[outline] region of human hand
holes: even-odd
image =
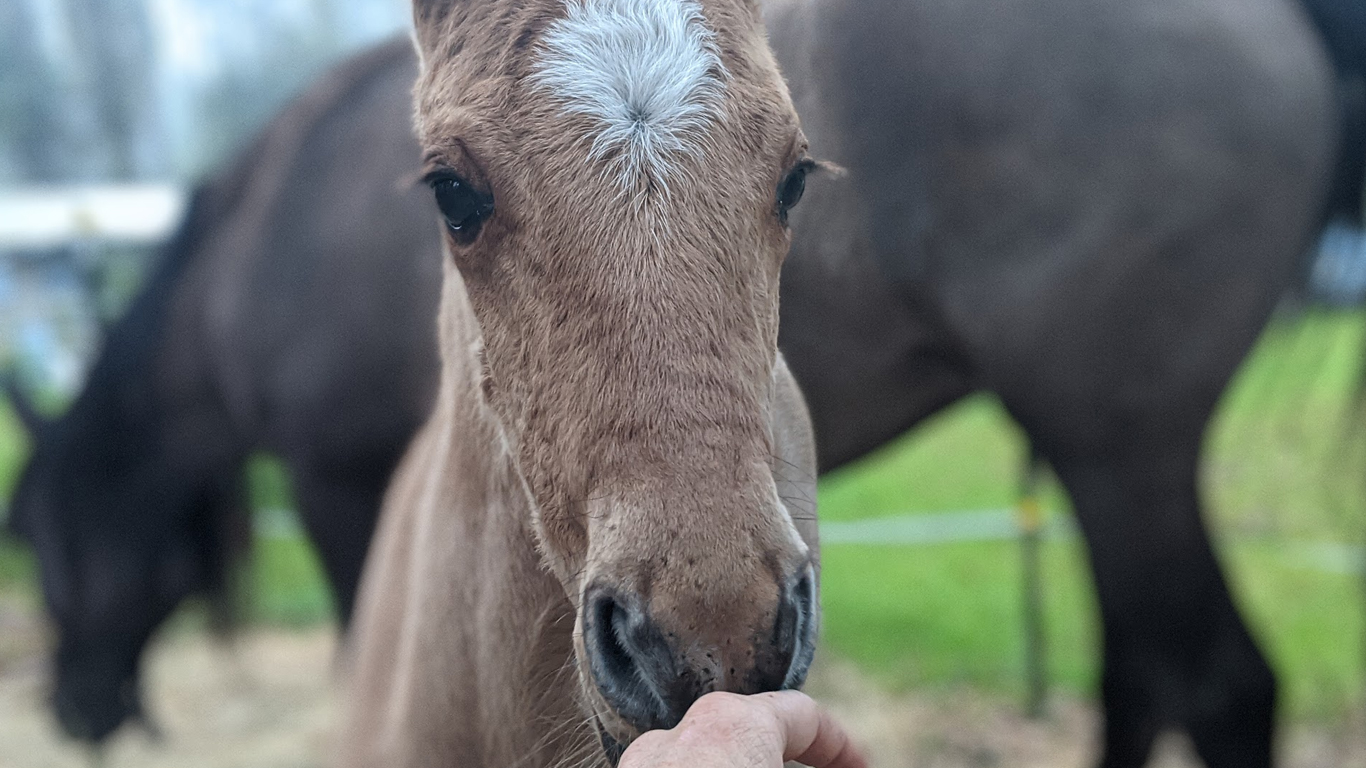
[[[837,722],[805,694],[794,690],[746,696],[719,692],[707,694],[696,701],[676,728],[646,732],[626,750],[619,763],[620,768],[780,768],[786,760],[796,761],[815,768],[866,768],[866,760]]]

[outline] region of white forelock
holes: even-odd
[[[566,0],[568,15],[552,24],[543,37],[541,53],[533,79],[554,94],[568,113],[589,115],[601,122],[600,130],[593,139],[590,154],[597,159],[614,153],[620,182],[630,185],[643,173],[664,184],[678,153],[700,155],[707,132],[720,116],[725,74],[716,49],[713,32],[707,28],[701,8],[695,0]]]

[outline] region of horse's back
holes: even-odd
[[[1318,27],[1334,63],[1343,74],[1366,75],[1366,4],[1358,0],[1303,0],[1307,11]]]
[[[790,75],[814,151],[848,168],[849,175],[813,195],[842,209],[841,217],[810,217],[822,204],[794,214],[794,256],[841,227],[849,244],[871,253],[898,292],[931,313],[969,363],[975,383],[1026,400],[1036,395],[1075,406],[1107,389],[1130,387],[1135,404],[1173,389],[1220,388],[1287,282],[1316,221],[1333,147],[1329,72],[1300,8],[1283,0],[1156,0],[1140,3],[1069,0],[923,0],[911,4],[886,0],[797,1],[772,7],[776,48]]]
[[[409,90],[417,69],[408,40],[396,40],[349,61],[287,107],[224,179],[235,188],[231,213],[219,217],[195,265],[177,291],[172,356],[207,379],[241,428],[274,450],[324,455],[341,462],[393,461],[427,409],[436,375],[435,321],[441,266],[430,201],[416,183],[421,160],[411,132]]]

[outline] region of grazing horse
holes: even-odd
[[[125,317],[111,328],[84,388],[63,416],[50,422],[16,399],[33,438],[33,452],[11,500],[10,525],[30,542],[38,558],[46,603],[57,632],[53,704],[67,733],[96,742],[138,712],[138,658],[153,630],[187,594],[223,587],[234,536],[244,526],[240,488],[244,459],[255,449],[279,455],[290,469],[302,518],[332,582],[341,616],[348,616],[380,498],[405,445],[430,409],[436,378],[434,315],[440,276],[439,244],[429,231],[435,208],[411,178],[418,149],[409,129],[394,130],[410,113],[409,87],[416,72],[409,46],[389,45],[341,66],[283,113],[225,174],[195,193],[186,220]]]
[[[813,655],[816,629],[814,451],[804,405],[778,351],[778,275],[789,244],[788,217],[815,166],[768,45],[757,4],[747,0],[415,0],[414,9],[421,70],[415,89],[417,129],[430,183],[444,220],[445,271],[439,321],[442,368],[435,410],[402,462],[387,496],[353,623],[349,710],[338,753],[346,766],[551,765],[613,758],[644,730],[674,726],[694,700],[707,691],[760,692],[800,686]]]

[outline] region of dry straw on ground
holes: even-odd
[[[158,644],[149,668],[150,705],[166,733],[161,743],[152,743],[139,731],[123,731],[105,753],[104,768],[304,768],[324,765],[335,708],[331,676],[336,643],[330,630],[317,629],[304,632],[252,631],[226,646],[198,633],[178,632]],[[1097,715],[1091,707],[1070,699],[1054,699],[1044,720],[1032,722],[1020,716],[1010,702],[967,692],[889,695],[846,664],[824,663],[814,674],[810,690],[850,725],[880,768],[1081,768],[1090,764]],[[43,706],[43,634],[28,610],[0,603],[0,768],[91,768],[88,754],[59,739]],[[1291,729],[1286,742],[1284,768],[1366,768],[1366,734],[1359,721],[1354,727]],[[1198,766],[1180,740],[1167,739],[1153,768]]]

